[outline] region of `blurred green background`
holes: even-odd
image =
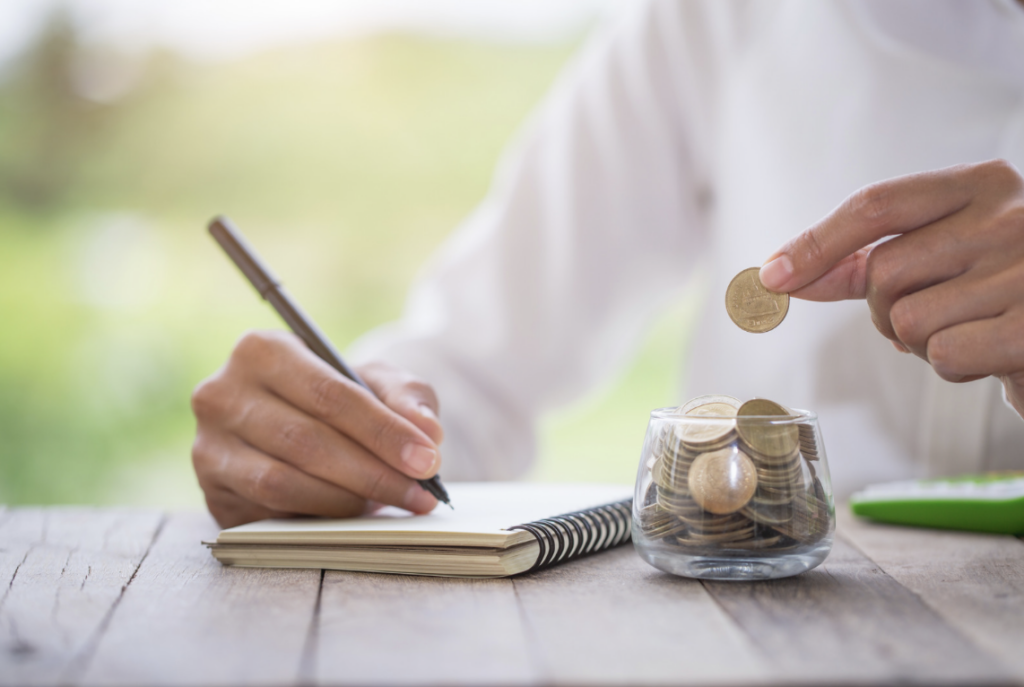
[[[31,46],[0,71],[0,501],[11,503],[119,503],[202,507],[189,456],[193,425],[188,403],[192,386],[219,366],[242,331],[281,325],[205,234],[205,224],[216,213],[231,216],[340,347],[399,314],[406,289],[422,261],[483,197],[498,155],[581,42],[582,35],[556,42],[516,43],[397,34],[326,40],[270,49],[231,60],[195,61],[161,49],[127,57],[101,44],[81,44],[70,22],[56,15]],[[634,363],[606,388],[545,420],[541,456],[529,477],[540,480],[594,479],[632,483],[649,409],[675,402],[678,362],[692,312],[683,301],[656,326]]]

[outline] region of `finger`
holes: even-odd
[[[882,335],[892,340],[899,339],[917,355],[925,357],[924,345],[927,337],[920,341],[903,340],[897,332],[892,311],[896,302],[908,295],[959,277],[969,270],[976,256],[959,238],[971,232],[973,219],[963,211],[925,227],[874,246],[866,258],[865,295],[873,322]]]
[[[325,423],[300,411],[272,394],[260,392],[251,397],[246,411],[228,422],[227,427],[251,446],[294,467],[312,477],[363,498],[401,507],[414,512],[428,512],[436,506],[436,500],[412,479],[378,459],[364,448]]]
[[[271,510],[248,501],[229,490],[224,488],[220,488],[206,492],[206,503],[211,514],[222,528],[228,528],[255,521],[268,519],[289,517],[290,514]]]
[[[935,333],[929,340],[927,348],[928,359],[936,373],[945,380],[956,382],[968,381],[990,375],[1003,376],[1024,370],[1024,317],[1019,310],[1012,310],[997,317],[961,323]]]
[[[976,219],[964,213],[960,212],[908,233],[869,247],[863,248],[844,258],[813,282],[793,292],[793,296],[812,301],[830,301],[865,298],[874,299],[887,312],[893,301],[906,294],[963,273],[984,246],[967,247],[961,237],[972,233]],[[958,250],[949,250],[949,244],[955,241]],[[884,303],[880,300],[884,295],[889,299]]]
[[[928,341],[934,333],[965,322],[994,318],[1004,313],[1012,303],[1013,294],[1021,292],[1021,286],[1013,283],[1022,279],[1012,273],[1001,272],[991,275],[979,275],[969,272],[961,276],[942,282],[902,297],[894,303],[889,311],[889,319],[896,338],[917,355],[927,359]]]
[[[227,438],[219,445],[230,454],[230,460],[224,462],[224,468],[218,476],[219,485],[255,506],[280,514],[304,515],[342,518],[360,515],[366,510],[366,500],[344,489],[308,474],[287,463],[272,457],[236,438]]]
[[[251,341],[244,339],[235,349],[248,369],[259,370],[259,382],[272,392],[306,413],[322,420],[405,474],[420,479],[428,478],[437,472],[441,460],[436,446],[430,437],[405,418],[392,411],[370,391],[343,376],[315,355],[295,336],[270,336],[255,334]]]
[[[844,258],[818,278],[805,286],[792,292],[791,296],[811,301],[833,301],[864,298],[866,290],[867,257],[870,252],[871,248],[864,248]]]
[[[899,177],[862,188],[845,200],[824,219],[789,242],[773,255],[760,270],[760,278],[765,287],[777,292],[791,292],[811,283],[849,255],[887,236],[904,233],[936,221],[966,207],[977,190],[972,173],[977,166],[960,165],[941,170]]]
[[[220,504],[224,492],[232,493],[257,507],[279,514],[285,513],[345,517],[360,514],[365,506],[365,500],[352,493],[311,476],[254,448],[235,436],[214,433],[202,426],[193,447],[193,460],[200,483],[207,495],[218,495],[214,500]],[[263,517],[277,517],[264,514]]]
[[[432,387],[405,370],[381,363],[372,363],[360,367],[358,371],[361,377],[387,406],[407,419],[425,433],[438,445],[442,443],[444,436],[443,428],[439,419],[439,401]]]

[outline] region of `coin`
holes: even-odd
[[[797,451],[799,442],[799,432],[797,426],[792,424],[771,424],[762,420],[752,420],[744,421],[744,417],[778,416],[783,417],[791,416],[790,411],[784,407],[766,399],[753,399],[743,404],[737,411],[737,430],[742,440],[756,452],[767,459],[786,458]]]
[[[818,453],[817,440],[813,428],[807,424],[802,423],[798,425],[800,445],[800,450],[804,457],[809,461],[818,460]]]
[[[732,441],[734,435],[735,423],[734,417],[739,406],[737,400],[730,397],[714,396],[706,396],[694,400],[682,406],[687,417],[706,417],[715,419],[706,423],[688,421],[678,426],[675,435],[685,448],[692,449],[709,450],[722,447]],[[696,403],[705,399],[706,402]]]
[[[710,394],[697,397],[689,401],[685,404],[679,407],[678,412],[681,414],[688,414],[694,409],[700,406],[711,404],[724,404],[729,405],[736,410],[743,404],[740,400],[734,397],[725,395]]]
[[[750,502],[741,511],[743,515],[760,524],[777,527],[788,522],[794,517],[793,509],[787,505],[781,506],[773,506],[761,505]]]
[[[726,309],[733,322],[745,331],[753,333],[765,333],[777,327],[784,319],[788,311],[790,296],[785,293],[775,293],[764,287],[759,278],[759,268],[753,267],[742,271],[734,277],[727,288],[725,299]]]
[[[646,535],[652,538],[660,538],[681,533],[686,531],[686,525],[666,512],[654,506],[648,506],[642,510],[640,520],[641,529]]]
[[[741,509],[750,501],[757,487],[757,473],[754,464],[744,453],[733,447],[704,454],[691,465],[688,474],[688,485],[690,493],[695,502],[708,512],[719,515],[733,513]]]
[[[734,440],[735,423],[732,419],[741,403],[737,398],[724,395],[704,395],[690,400],[679,408],[677,412],[693,417],[722,418],[708,423],[685,422],[677,425],[673,433],[676,443],[667,442],[665,447],[683,454],[704,452],[724,447]]]
[[[783,538],[781,534],[764,538],[757,538],[744,541],[734,542],[729,542],[729,548],[734,548],[744,550],[752,550],[770,548],[776,548]]]

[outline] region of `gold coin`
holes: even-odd
[[[792,504],[777,506],[771,506],[758,504],[751,502],[746,505],[741,511],[743,515],[757,523],[771,526],[776,528],[792,520],[794,516],[794,509]]]
[[[790,494],[771,492],[759,492],[752,498],[752,503],[761,506],[784,506],[791,503],[796,496],[794,492]]]
[[[687,412],[687,417],[723,418],[713,422],[703,423],[689,422],[680,426],[677,435],[679,440],[687,445],[695,445],[699,446],[727,441],[735,429],[735,420],[724,418],[732,418],[737,412],[737,408],[727,402],[713,402],[694,407]]]
[[[757,471],[752,461],[743,453],[732,446],[721,450],[703,454],[691,465],[688,476],[688,486],[691,497],[706,511],[720,515],[733,513],[744,507],[751,499],[757,487]]]
[[[751,446],[748,441],[740,440],[739,446],[754,462],[759,469],[766,468],[773,469],[779,467],[784,467],[790,465],[794,461],[799,459],[800,453],[798,449],[795,449],[790,453],[778,456],[772,456],[762,453]],[[763,420],[759,422],[763,427],[773,428],[777,430],[784,426],[766,424]],[[741,421],[749,425],[756,425],[758,421],[741,419]],[[753,430],[748,430],[748,434],[757,434]],[[769,433],[774,435],[777,431]]]
[[[779,416],[784,417],[791,416],[790,411],[781,405],[765,399],[753,399],[743,404],[736,412],[738,417],[737,430],[740,436],[756,453],[768,458],[789,458],[798,451],[799,433],[797,426],[793,424],[774,425],[764,421],[752,420],[743,421],[745,417]]]
[[[648,537],[656,539],[686,531],[686,525],[674,518],[669,514],[655,506],[646,508],[641,510],[640,525],[641,529]]]
[[[802,465],[799,461],[795,461],[791,464],[787,465],[779,465],[768,468],[766,467],[757,466],[759,480],[788,483],[793,482],[802,475]]]
[[[701,515],[701,509],[689,495],[682,495],[667,490],[659,489],[657,504],[660,508],[672,514],[679,515],[697,517]]]
[[[683,518],[679,518],[688,524],[691,531],[695,534],[718,534],[730,532],[748,528],[752,524],[750,520],[741,516],[737,518],[720,524],[709,524],[705,522],[692,523]]]
[[[776,535],[764,538],[747,540],[738,542],[730,542],[728,548],[751,550],[762,549],[772,547],[779,543],[783,537]]]
[[[753,267],[742,271],[734,277],[727,288],[725,299],[726,309],[733,322],[745,331],[753,333],[765,333],[777,327],[785,318],[788,311],[790,296],[785,293],[775,293],[764,287],[759,278],[759,268]]]
[[[754,533],[755,527],[751,525],[741,529],[729,532],[710,534],[703,534],[691,531],[687,535],[688,543],[727,543],[741,541],[749,539]]]
[[[800,451],[806,459],[811,461],[818,460],[818,450],[817,441],[813,429],[807,425],[801,424],[799,427],[799,433]]]
[[[732,396],[717,394],[710,394],[693,398],[677,410],[681,414],[688,414],[694,409],[700,406],[711,404],[726,404],[732,406],[732,408],[737,409],[743,404],[740,400]]]
[[[660,492],[671,492],[679,496],[688,498],[687,479],[688,481],[688,467],[684,467],[682,470],[662,467],[654,478]]]

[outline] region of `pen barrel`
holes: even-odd
[[[369,389],[369,387],[350,366],[346,363],[327,337],[293,300],[284,288],[275,284],[262,295],[275,309],[285,321],[295,334],[299,336],[314,353],[342,374],[363,387]]]
[[[209,232],[262,297],[270,303],[289,326],[307,345],[312,351],[342,374],[363,387],[369,389],[368,385],[346,363],[330,341],[283,288],[276,277],[263,262],[255,250],[227,217],[219,216],[209,224]]]
[[[255,251],[228,218],[221,216],[214,219],[208,227],[210,233],[229,257],[261,295],[265,298],[268,291],[280,284],[279,280],[260,259]]]

